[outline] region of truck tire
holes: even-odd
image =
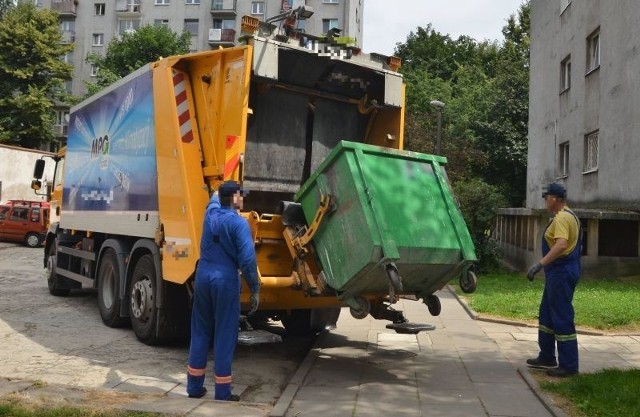
[[[61,283],[62,277],[59,276],[56,271],[56,251],[57,243],[53,242],[50,246],[47,253],[47,260],[46,273],[48,288],[51,295],[58,296],[67,296],[71,290],[68,288],[61,288]]]
[[[138,260],[134,269],[130,289],[130,318],[132,327],[138,340],[147,345],[156,345],[161,342],[157,336],[156,331],[158,316],[158,310],[155,303],[156,297],[156,274],[152,255],[146,254]]]
[[[109,327],[115,328],[124,326],[127,322],[126,318],[120,316],[121,298],[118,290],[122,277],[120,277],[116,253],[113,249],[109,248],[105,250],[101,260],[97,278],[98,280],[98,301],[100,313],[103,323]]]

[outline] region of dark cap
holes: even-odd
[[[218,193],[220,197],[231,197],[239,191],[243,196],[245,193],[240,184],[235,181],[225,181],[218,189]]]
[[[544,198],[548,195],[555,196],[564,199],[566,198],[566,190],[564,186],[558,183],[552,183],[547,186],[545,191],[543,192],[542,197]]]

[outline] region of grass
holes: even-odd
[[[575,320],[577,327],[616,332],[640,332],[640,303],[636,300],[640,299],[640,282],[615,280],[611,279],[593,280],[582,279],[578,284],[574,297]],[[537,322],[539,304],[544,282],[540,277],[530,283],[523,274],[504,273],[483,275],[479,277],[477,290],[471,294],[462,294],[456,286],[456,291],[464,297],[471,308],[480,314],[499,317],[533,323]]]
[[[14,402],[2,402],[0,405],[0,417],[157,417],[164,414],[123,410],[99,409],[101,410],[82,407],[72,407],[68,406],[60,407],[52,407],[44,405],[36,405],[22,404]]]
[[[558,381],[543,381],[539,384],[543,389],[570,401],[570,405],[567,410],[570,415],[578,417],[611,417],[615,416],[640,417],[640,370],[625,370],[607,369],[590,374],[584,374],[571,378]]]

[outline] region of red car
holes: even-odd
[[[5,204],[0,205],[0,240],[16,242],[21,242],[30,247],[37,247],[43,243],[47,231],[49,220],[49,204],[37,201],[11,200]]]

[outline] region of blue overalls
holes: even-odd
[[[221,207],[217,195],[213,196],[207,208],[204,221],[201,245],[201,255],[196,271],[194,297],[191,321],[191,337],[188,366],[187,383],[188,395],[199,396],[203,391],[208,351],[213,339],[215,387],[215,400],[229,400],[231,396],[232,371],[231,367],[238,336],[240,309],[240,295],[241,289],[238,269],[242,270],[243,276],[252,292],[259,292],[254,243],[248,223],[233,208]]]
[[[545,283],[539,311],[539,328],[538,341],[540,349],[540,359],[546,361],[555,361],[556,341],[558,352],[558,363],[559,367],[571,372],[579,372],[577,336],[574,321],[574,311],[572,303],[574,292],[581,273],[580,259],[582,244],[580,224],[574,213],[569,210],[564,209],[573,215],[578,223],[578,234],[576,246],[570,254],[559,258],[544,267],[545,277]],[[542,238],[542,253],[545,257],[550,249],[547,240]]]

